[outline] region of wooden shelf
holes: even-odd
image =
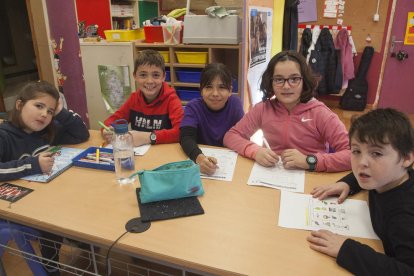
[[[171,80],[168,83],[177,90],[180,88],[194,88],[199,89],[199,83],[179,82],[176,76],[176,69],[182,68],[189,69],[203,69],[207,64],[191,63],[179,63],[176,56],[176,52],[208,52],[207,63],[211,63],[220,62],[227,65],[235,78],[237,78],[238,91],[233,91],[233,95],[241,96],[243,75],[242,74],[242,55],[241,53],[242,49],[241,44],[234,45],[200,44],[174,44],[152,43],[148,43],[136,42],[135,45],[136,52],[146,49],[152,49],[160,51],[168,51],[170,61],[165,64],[167,71],[169,68]],[[183,98],[182,102],[184,106],[189,101]]]

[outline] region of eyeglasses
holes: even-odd
[[[277,87],[282,87],[284,86],[286,81],[288,82],[289,86],[294,87],[298,86],[302,80],[304,78],[296,76],[298,77],[283,78],[276,77],[272,79],[273,84]]]

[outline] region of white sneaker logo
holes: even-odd
[[[301,122],[305,122],[313,120],[314,119],[307,118],[309,119],[307,119],[303,117],[301,118]]]

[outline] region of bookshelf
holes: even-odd
[[[110,3],[110,12],[112,27],[113,30],[124,29],[131,29],[133,25],[139,26],[138,1],[136,0],[124,1],[112,0]]]
[[[191,70],[201,71],[208,63],[220,62],[227,65],[232,73],[234,78],[233,88],[234,86],[233,94],[242,98],[242,82],[243,84],[242,67],[242,49],[241,44],[229,45],[205,44],[178,44],[144,43],[135,42],[135,48],[136,52],[146,49],[151,49],[166,53],[168,56],[168,61],[165,65],[168,72],[169,70],[170,77],[169,84],[176,89],[180,97],[180,89],[187,89],[199,91],[199,82],[180,82],[177,76],[177,71],[181,70],[184,71],[188,70],[191,74]],[[177,57],[176,52],[186,52],[207,53],[207,64],[193,63],[179,63]],[[189,99],[182,99],[183,106]]]

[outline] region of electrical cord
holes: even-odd
[[[106,260],[105,265],[106,263],[105,270],[105,274],[103,275],[109,276],[109,265],[110,267],[109,260],[109,256],[112,249],[121,238],[125,235],[131,231],[126,231],[121,235],[113,242],[109,248],[106,256]]]

